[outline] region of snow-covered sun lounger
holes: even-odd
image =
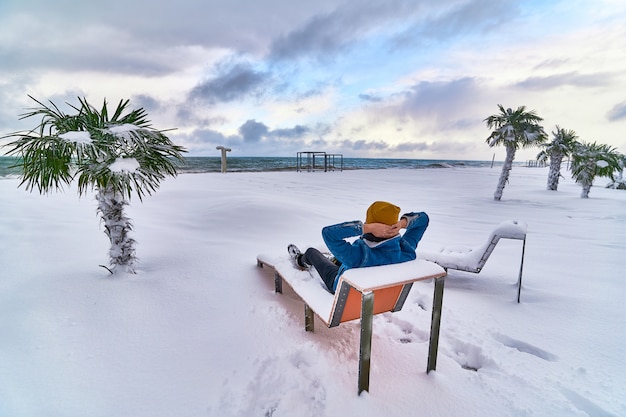
[[[519,221],[506,221],[501,223],[492,231],[487,240],[483,245],[475,247],[446,246],[435,252],[426,252],[418,250],[417,254],[418,258],[434,262],[446,269],[451,269],[475,273],[479,273],[483,268],[494,249],[500,239],[511,239],[522,240],[522,250],[518,281],[518,292],[517,301],[520,302],[524,256],[527,230],[527,223]]]
[[[329,293],[318,278],[312,276],[310,272],[297,270],[288,255],[282,256],[258,255],[256,264],[260,267],[267,266],[274,269],[275,289],[277,293],[282,293],[282,283],[286,282],[305,303],[305,331],[314,331],[314,313],[327,327],[334,327],[344,322],[361,318],[358,392],[369,391],[369,376],[373,315],[385,312],[400,311],[414,282],[423,280],[434,279],[435,283],[427,372],[435,369],[437,353],[445,270],[437,264],[423,260],[416,260],[398,264],[361,268],[349,269],[342,274],[335,295]]]

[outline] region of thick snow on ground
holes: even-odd
[[[134,221],[139,262],[137,275],[112,275],[98,265],[107,263],[108,242],[97,216],[93,194],[79,199],[75,189],[42,197],[17,188],[19,179],[0,179],[0,417],[223,416],[519,416],[626,416],[626,277],[626,192],[594,186],[588,199],[580,199],[580,187],[566,177],[555,192],[546,191],[547,169],[515,167],[500,202],[492,199],[500,169],[484,168],[361,171],[298,173],[187,174],[166,181],[153,197],[132,201],[127,213]],[[418,250],[436,250],[443,245],[480,246],[501,221],[520,220],[528,224],[522,303],[516,304],[516,285],[522,241],[501,240],[480,275],[450,270],[446,280],[437,371],[425,374],[433,290],[432,281],[415,283],[402,311],[375,316],[370,391],[357,396],[359,321],[328,329],[318,322],[315,333],[304,332],[302,302],[290,291],[275,295],[271,270],[255,266],[258,253],[285,253],[288,242],[304,247],[321,244],[320,228],[328,224],[363,218],[366,209],[373,200],[388,200],[408,211],[427,211],[431,223]]]

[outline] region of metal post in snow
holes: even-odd
[[[362,391],[369,391],[370,368],[371,354],[372,329],[374,301],[374,292],[361,293],[361,321],[360,344],[359,361],[358,384],[358,394],[360,395]]]
[[[232,149],[221,146],[217,146],[216,148],[217,150],[221,150],[221,172],[226,174],[227,168],[226,152],[232,151],[230,150]]]

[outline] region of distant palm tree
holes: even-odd
[[[572,175],[576,182],[582,185],[581,198],[588,198],[595,177],[600,176],[604,176],[613,179],[614,172],[620,169],[619,161],[620,155],[613,147],[604,144],[590,143],[583,142],[576,146],[572,156],[572,162],[570,168]]]
[[[557,124],[556,129],[557,130],[552,132],[553,140],[549,143],[542,145],[544,149],[537,155],[537,160],[540,162],[546,163],[549,158],[550,162],[550,167],[548,176],[547,187],[548,190],[557,190],[560,175],[560,171],[563,158],[570,155],[575,145],[578,144],[577,140],[578,138],[575,131],[562,129]]]
[[[486,122],[489,129],[495,129],[486,140],[490,147],[498,145],[504,145],[506,149],[506,155],[498,185],[494,194],[494,199],[498,201],[501,199],[504,188],[508,180],[517,149],[541,145],[547,138],[542,126],[538,125],[543,119],[536,115],[535,111],[526,111],[525,106],[520,106],[514,111],[510,108],[505,110],[503,106],[499,104],[500,113],[490,116],[484,120]]]
[[[119,102],[114,112],[110,114],[105,100],[100,111],[81,98],[77,107],[69,105],[78,112],[72,115],[64,114],[52,101],[48,107],[32,97],[39,106],[21,115],[21,119],[37,116],[42,120],[33,130],[13,133],[4,138],[18,138],[7,145],[11,147],[8,154],[19,156],[23,172],[21,184],[31,191],[35,188],[42,194],[59,189],[77,179],[79,195],[83,195],[89,188],[97,191],[98,210],[104,222],[105,232],[110,240],[110,270],[113,274],[120,267],[131,273],[135,272],[135,241],[128,235],[133,226],[123,212],[134,190],[141,201],[144,195],[154,193],[165,176],[176,176],[178,163],[183,161],[184,148],[173,144],[161,131],[153,129],[143,108],[127,111],[129,100]]]

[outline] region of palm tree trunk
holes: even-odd
[[[111,186],[103,189],[98,189],[96,198],[98,202],[98,210],[104,223],[105,231],[110,241],[110,248],[109,253],[111,270],[114,274],[120,267],[124,267],[127,273],[135,273],[134,266],[136,260],[134,244],[135,240],[129,237],[129,233],[132,229],[132,225],[129,218],[124,215],[124,206],[128,204],[124,196],[118,194]]]
[[[582,183],[582,185],[581,198],[585,199],[589,198],[590,188],[591,190],[592,184],[590,181],[589,183],[585,182],[586,183]]]
[[[500,201],[502,196],[503,192],[505,186],[508,181],[509,175],[512,168],[512,164],[515,157],[516,150],[514,146],[506,146],[506,155],[504,163],[502,169],[501,174],[496,190],[494,194],[494,200]]]
[[[563,153],[557,153],[550,156],[550,167],[548,177],[547,190],[551,190],[556,191],[558,187],[558,184],[560,176],[560,170],[562,162],[563,157]]]

